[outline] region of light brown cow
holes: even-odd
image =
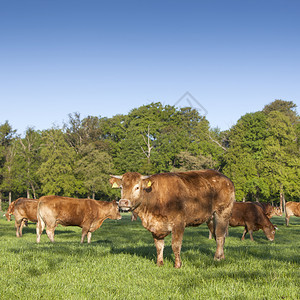
[[[57,225],[60,224],[64,226],[78,226],[82,228],[81,244],[82,242],[83,244],[85,236],[87,236],[87,242],[90,243],[92,233],[102,225],[103,221],[108,218],[120,220],[121,218],[118,205],[116,201],[110,202],[102,201],[98,201],[90,199],[80,199],[56,196],[45,196],[40,198],[38,209],[37,240],[39,244],[41,235],[46,225],[46,232],[51,242],[54,242],[54,232]]]
[[[300,202],[293,202],[291,201],[286,203],[286,216],[285,218],[286,222],[286,226],[289,226],[289,220],[291,216],[293,216],[300,217]]]
[[[214,170],[203,170],[201,171],[196,171],[172,173],[163,173],[150,176],[144,176],[138,173],[132,172],[128,172],[121,176],[112,176],[110,182],[114,188],[122,187],[121,198],[119,205],[122,210],[134,211],[140,217],[143,226],[152,233],[157,251],[157,265],[163,265],[163,260],[164,238],[172,232],[172,247],[175,257],[175,268],[180,268],[182,264],[180,256],[182,241],[185,227],[190,226],[197,226],[208,221],[208,225],[211,230],[216,241],[217,247],[214,259],[217,260],[224,259],[224,252],[225,234],[231,213],[235,195],[233,183],[224,175]]]
[[[35,223],[37,222],[37,208],[38,200],[36,199],[20,198],[15,201],[14,200],[14,205],[12,206],[13,212],[13,214],[15,218],[16,236],[18,237],[22,237],[22,230],[24,226],[25,225],[26,225],[28,221],[31,221]]]
[[[262,228],[267,238],[271,241],[273,241],[275,237],[275,232],[276,228],[270,221],[264,213],[262,208],[258,205],[257,205],[252,202],[235,202],[233,206],[232,214],[229,221],[229,225],[232,227],[241,226],[245,227],[241,240],[244,240],[246,234],[249,230],[250,237],[253,242],[253,231],[257,231]]]

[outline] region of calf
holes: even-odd
[[[282,212],[280,208],[278,207],[273,206],[269,203],[257,202],[252,202],[255,204],[259,206],[263,209],[263,211],[265,214],[269,219],[276,215],[277,216],[282,216]]]
[[[51,242],[54,242],[54,232],[57,225],[60,224],[64,226],[78,226],[82,228],[81,244],[83,243],[86,235],[87,235],[87,242],[90,243],[92,233],[101,226],[104,220],[108,218],[120,220],[121,218],[118,205],[116,201],[110,202],[102,201],[98,201],[90,199],[80,199],[56,196],[45,196],[40,198],[38,208],[37,241],[38,244],[40,241],[40,237],[46,225],[46,232]]]
[[[233,208],[231,217],[229,221],[229,225],[233,227],[240,226],[244,226],[245,228],[241,240],[244,240],[246,234],[249,230],[250,237],[253,242],[253,231],[257,231],[262,228],[267,238],[271,241],[273,241],[275,237],[275,229],[276,229],[264,213],[262,208],[258,205],[248,202],[234,202]]]
[[[27,225],[28,220],[33,222],[36,223],[37,221],[37,208],[38,200],[36,199],[19,198],[11,204],[11,208],[13,211],[9,214],[9,218],[10,220],[10,215],[13,214],[15,218],[16,236],[18,237],[22,237],[22,230],[24,226],[24,224]]]
[[[285,218],[286,222],[286,226],[289,226],[289,220],[291,216],[293,216],[300,217],[300,202],[291,202],[291,201],[286,203],[286,216]]]

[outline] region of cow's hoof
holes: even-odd
[[[163,264],[163,261],[157,261],[157,266],[159,267],[163,266],[164,262]]]
[[[175,263],[174,267],[177,269],[181,268],[182,264],[183,263]]]
[[[214,257],[215,262],[216,261],[219,261],[225,259],[224,253],[223,255],[217,256]]]

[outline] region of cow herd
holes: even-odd
[[[216,244],[215,260],[224,259],[224,245],[228,226],[244,226],[242,241],[248,231],[253,241],[253,232],[262,229],[268,239],[274,241],[276,227],[268,220],[275,215],[282,215],[281,210],[268,204],[245,202],[235,202],[235,195],[234,186],[230,179],[218,172],[213,170],[196,171],[169,173],[162,173],[149,176],[144,176],[135,172],[129,172],[119,176],[111,175],[110,182],[113,188],[121,188],[121,199],[117,202],[98,201],[90,199],[79,199],[57,196],[44,196],[37,200],[35,199],[20,198],[11,203],[5,215],[8,221],[14,215],[17,238],[22,236],[22,228],[30,221],[37,223],[36,231],[38,244],[44,228],[50,241],[54,243],[54,232],[57,225],[70,226],[77,226],[82,227],[81,244],[87,236],[87,243],[91,242],[92,232],[98,229],[107,218],[121,220],[120,210],[131,212],[135,218],[139,217],[144,227],[152,233],[157,252],[157,265],[163,265],[164,238],[171,233],[172,237],[172,248],[175,258],[175,268],[180,268],[182,264],[180,256],[182,241],[185,227],[196,226],[206,222],[210,233],[210,237],[214,237]],[[286,224],[288,227],[290,215],[300,216],[300,202],[287,202],[286,207]]]

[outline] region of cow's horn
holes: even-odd
[[[142,180],[150,178],[151,175],[142,175],[141,178]]]
[[[112,177],[118,179],[122,179],[122,175],[109,175]]]

